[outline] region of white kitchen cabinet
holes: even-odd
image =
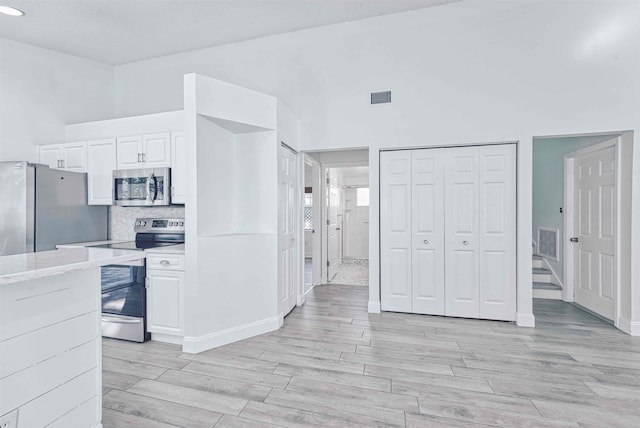
[[[113,170],[116,169],[116,138],[110,139],[95,140],[87,142],[87,161],[88,183],[88,201],[89,205],[112,205],[113,201]]]
[[[184,132],[171,132],[171,183],[172,189],[171,198],[171,202],[177,204],[184,204],[186,200],[186,168],[187,170],[186,154],[185,137]]]
[[[71,143],[47,145],[40,146],[39,162],[48,165],[52,168],[77,172],[87,172],[87,146],[86,142],[75,142]]]
[[[172,339],[166,340],[165,336],[181,337],[184,333],[184,315],[183,311],[184,301],[184,271],[175,269],[184,266],[184,255],[155,253],[147,255],[148,259],[154,259],[150,264],[153,269],[147,269],[147,330],[153,334],[152,338],[156,340],[172,342]]]
[[[514,321],[516,306],[516,238],[515,145],[493,145],[487,146],[390,151],[380,154],[381,304],[382,310],[462,317],[507,320]]]
[[[121,137],[117,138],[117,169],[155,168],[160,167],[171,167],[171,140],[169,131],[163,133],[151,134],[139,136],[135,136]]]

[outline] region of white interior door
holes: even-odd
[[[446,230],[445,247],[446,251],[445,262],[445,281],[446,287],[445,302],[445,314],[449,316],[478,318],[479,314],[479,245],[478,222],[479,201],[478,188],[478,147],[461,147],[446,150],[446,189],[445,206]]]
[[[296,273],[297,226],[296,217],[297,155],[287,148],[281,146],[279,150],[279,247],[279,311],[281,316],[285,316],[292,310],[296,303],[295,283]]]
[[[578,240],[575,256],[575,302],[610,320],[614,319],[616,295],[616,259],[615,255],[616,207],[616,152],[615,145],[595,152],[576,157],[574,161],[574,199],[574,226]]]
[[[385,151],[380,153],[380,243],[381,261],[380,265],[381,285],[381,309],[386,311],[411,312],[412,308],[411,268],[412,264],[411,185],[411,151],[403,150],[401,151]]]
[[[327,255],[328,262],[327,277],[327,281],[331,281],[336,273],[336,267],[341,263],[342,253],[342,218],[341,195],[338,173],[335,169],[328,169],[327,176]]]
[[[479,174],[480,178],[479,189],[479,265],[480,273],[479,280],[480,318],[513,321],[516,314],[516,148],[514,144],[486,146],[479,148]]]
[[[425,314],[444,315],[445,309],[444,244],[445,231],[444,206],[444,163],[445,149],[412,150],[412,204],[412,312]]]

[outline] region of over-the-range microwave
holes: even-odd
[[[113,170],[113,177],[114,183],[113,190],[113,196],[114,204],[122,206],[155,206],[170,205],[170,168],[166,167],[164,168],[151,168],[119,170]]]

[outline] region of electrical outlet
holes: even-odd
[[[17,409],[13,411],[0,417],[0,428],[17,428],[17,419],[18,411]]]

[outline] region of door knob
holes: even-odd
[[[428,244],[429,242],[429,241],[425,239],[423,242],[425,243],[423,244]]]
[[[462,242],[465,246],[469,244],[469,242],[465,240],[465,241]]]
[[[577,237],[572,237],[571,239],[570,237],[570,242],[574,242],[575,243],[579,242],[579,238]]]

